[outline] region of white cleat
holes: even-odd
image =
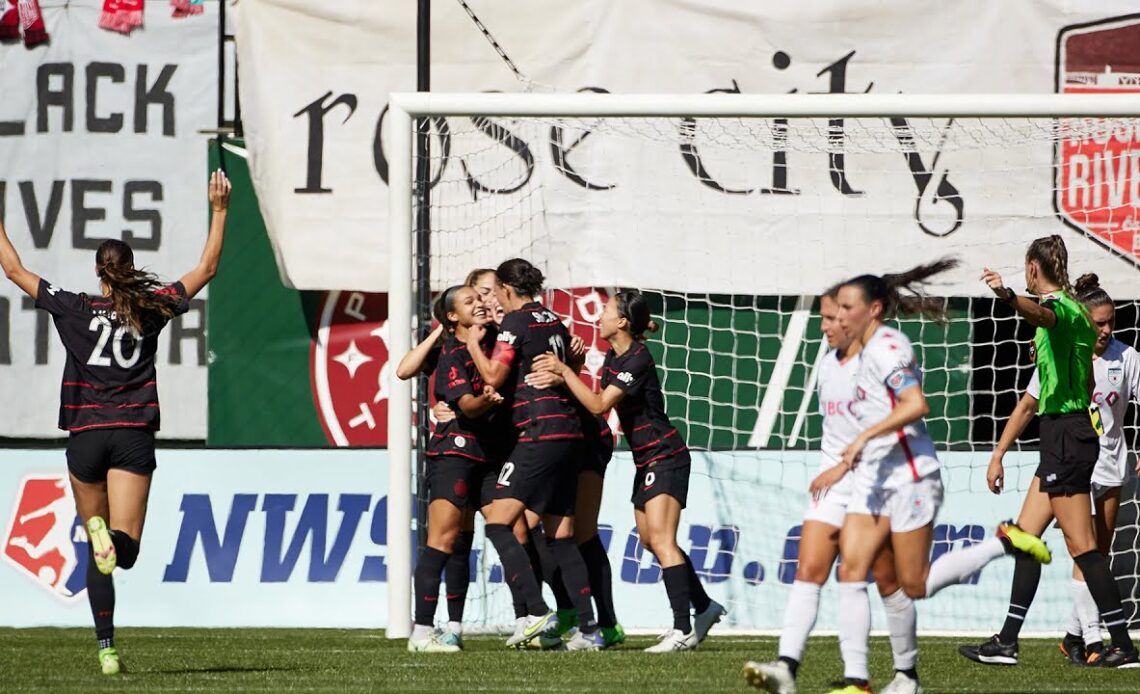
[[[696,632],[698,643],[704,641],[713,625],[717,624],[727,613],[726,608],[715,601],[711,601],[707,609],[695,615],[694,622],[694,631]]]
[[[880,690],[880,694],[922,694],[922,689],[918,682],[910,678],[901,672],[897,672],[895,678],[884,688]]]
[[[459,646],[442,642],[438,634],[433,633],[428,636],[421,639],[408,638],[407,649],[410,652],[433,653],[456,653],[462,650]]]
[[[750,686],[774,694],[797,694],[796,681],[785,661],[777,661],[765,663],[748,662],[744,665],[743,672],[745,679]]]
[[[541,616],[527,616],[525,623],[521,621],[516,622],[516,629],[514,633],[506,642],[507,648],[524,648],[531,641],[538,637],[544,632],[558,628],[558,619],[555,612],[551,611]]]
[[[655,645],[645,649],[644,652],[649,653],[670,653],[680,651],[688,651],[695,650],[699,642],[697,638],[695,629],[686,634],[674,628]]]

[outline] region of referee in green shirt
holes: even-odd
[[[1054,235],[1033,240],[1027,251],[1025,261],[1026,287],[1039,301],[1019,296],[1005,285],[998,273],[986,268],[982,276],[989,288],[1035,328],[1036,365],[1041,387],[1038,409],[1040,424],[1040,463],[1036,473],[1042,491],[1046,492],[1070,553],[1084,575],[1089,590],[1112,637],[1112,645],[1095,664],[1105,667],[1140,667],[1140,660],[1129,636],[1117,586],[1106,556],[1098,550],[1091,514],[1091,478],[1099,453],[1099,416],[1090,406],[1093,386],[1092,361],[1097,332],[1086,309],[1072,297],[1067,267],[1067,251],[1061,236]],[[1015,606],[1027,608],[1041,574],[1036,562],[1017,562],[1011,598],[1011,611]],[[1035,575],[1029,565],[1037,566]]]

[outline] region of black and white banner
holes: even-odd
[[[1108,290],[1123,298],[1140,291],[1135,279],[1140,245],[1140,152],[1136,133],[1107,133],[1116,144],[1091,141],[1056,149],[1047,136],[946,122],[928,123],[925,137],[908,120],[820,121],[816,140],[783,149],[750,146],[747,126],[728,133],[723,153],[689,145],[709,135],[707,123],[673,123],[672,130],[619,135],[605,130],[555,133],[550,124],[534,130],[510,120],[477,123],[451,116],[435,125],[433,175],[459,184],[433,193],[447,228],[470,230],[453,247],[458,260],[432,280],[453,284],[469,268],[522,252],[543,265],[556,286],[625,285],[753,294],[811,294],[856,271],[885,272],[951,253],[965,261],[944,289],[955,294],[985,293],[978,277],[984,264],[1015,276],[1029,239],[1053,233],[1065,235],[1074,272],[1097,271]],[[808,0],[792,3],[622,1],[495,3],[469,3],[522,72],[542,89],[631,93],[1055,93],[1079,85],[1101,92],[1140,91],[1140,62],[1131,39],[1137,17],[1120,17],[1119,1],[1020,0],[939,4],[870,0]],[[285,282],[301,289],[387,290],[387,152],[380,131],[389,92],[415,89],[415,9],[412,2],[245,0],[236,7],[243,111],[255,184]],[[432,88],[443,92],[518,91],[525,89],[458,3],[436,3],[432,19]],[[768,121],[766,131],[779,143],[781,124]],[[479,158],[498,149],[494,164]]]
[[[133,246],[138,264],[172,281],[193,266],[199,257],[207,230],[205,139],[195,131],[214,126],[216,117],[217,33],[216,3],[209,3],[208,14],[174,21],[167,3],[148,3],[145,27],[125,36],[98,28],[102,3],[96,0],[46,1],[41,3],[51,43],[29,50],[19,43],[0,43],[0,215],[26,267],[56,284],[76,292],[98,292],[93,252],[105,238],[120,238]],[[7,402],[0,424],[0,436],[25,437],[59,436],[56,421],[64,353],[47,314],[33,309],[31,300],[9,281],[0,285],[0,392]],[[204,439],[206,431],[205,296],[198,297],[187,314],[172,323],[161,338],[158,359],[160,397],[164,408],[162,437]]]

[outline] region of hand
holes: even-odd
[[[585,342],[582,338],[577,335],[572,335],[570,343],[570,350],[569,354],[576,358],[580,358],[584,356],[587,350]]]
[[[533,371],[526,375],[524,379],[528,386],[538,389],[550,388],[560,386],[564,384],[565,380],[562,376],[551,371]]]
[[[829,489],[840,481],[848,471],[848,467],[844,463],[839,463],[818,475],[810,484],[809,489],[814,499],[818,499],[824,495]]]
[[[219,169],[215,171],[211,174],[208,186],[208,198],[213,210],[219,212],[227,210],[231,191],[231,184],[224,172]]]
[[[467,328],[466,343],[469,351],[477,350],[481,350],[481,344],[483,339],[486,334],[486,327],[479,325],[474,325]]]
[[[1006,299],[1006,289],[1000,274],[985,267],[981,278],[994,293],[998,298]]]
[[[998,451],[994,451],[991,457],[986,476],[988,488],[995,494],[1000,494],[1004,486],[1004,478],[1003,453]]]
[[[842,454],[842,464],[849,469],[853,469],[861,457],[861,453],[867,442],[861,434],[850,444],[845,448]]]
[[[502,395],[496,392],[495,387],[488,385],[484,385],[481,397],[492,404],[496,405],[502,403],[504,399]]]
[[[455,420],[456,416],[447,403],[443,401],[438,401],[433,407],[431,411],[437,423],[444,423]]]
[[[565,378],[567,375],[568,367],[556,357],[553,353],[548,352],[535,358],[532,362],[531,373],[536,373],[542,371],[552,372]]]

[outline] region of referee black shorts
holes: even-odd
[[[1060,415],[1041,415],[1040,420],[1040,462],[1036,474],[1040,481],[1040,489],[1049,494],[1088,494],[1091,490],[1091,478],[1100,453],[1099,438],[1091,423],[1088,412],[1082,411]]]
[[[155,434],[153,430],[142,428],[115,427],[91,429],[70,434],[66,450],[68,469],[73,476],[84,483],[98,483],[106,480],[108,470],[115,468],[142,475],[151,475],[156,468],[155,445]]]

